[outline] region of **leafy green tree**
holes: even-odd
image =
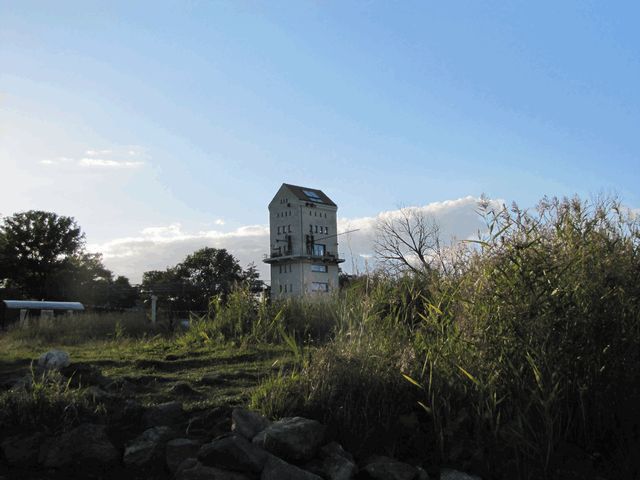
[[[144,297],[148,301],[151,295],[158,295],[160,304],[172,311],[207,311],[211,298],[218,297],[224,302],[238,283],[248,282],[252,285],[259,281],[257,270],[254,265],[250,265],[245,272],[242,268],[236,258],[225,249],[218,249],[210,247],[205,247],[187,256],[184,261],[163,271],[148,271],[143,274],[142,289]]]
[[[84,252],[84,235],[74,219],[49,212],[30,210],[4,218],[0,227],[0,285],[20,290],[23,297],[53,300],[76,300],[90,306],[108,309],[117,309],[135,306],[138,293],[125,277],[113,278],[113,273],[103,265],[101,254]]]
[[[103,265],[101,254],[93,253],[84,253],[68,258],[63,266],[53,277],[48,289],[50,298],[68,299],[72,298],[96,309],[112,310],[134,307],[138,296],[137,288],[131,286],[127,277],[119,276],[114,279],[114,274]]]
[[[84,236],[80,228],[72,217],[60,216],[51,212],[31,210],[26,212],[21,212],[5,218],[0,229],[0,272],[10,286],[18,286],[29,296],[40,298],[47,297],[47,288],[52,276],[60,270],[69,258],[82,252],[84,244]]]

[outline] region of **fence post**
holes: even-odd
[[[157,303],[157,299],[158,299],[157,295],[152,295],[151,298],[151,321],[153,326],[155,327],[156,325]]]

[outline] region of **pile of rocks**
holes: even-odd
[[[0,479],[4,464],[10,470],[26,472],[44,469],[62,474],[73,471],[95,474],[102,478],[174,478],[178,480],[407,480],[425,480],[430,478],[425,469],[383,456],[375,456],[359,462],[338,443],[329,441],[326,427],[317,421],[300,417],[291,417],[272,422],[257,413],[243,409],[214,408],[189,417],[179,402],[169,402],[145,408],[133,400],[107,393],[111,383],[97,369],[70,365],[67,356],[55,351],[40,358],[41,369],[55,369],[84,385],[91,384],[87,393],[112,402],[108,426],[86,422],[61,434],[21,433],[3,439],[0,431]],[[474,476],[452,470],[432,472],[432,478],[439,476],[441,480],[480,480]]]
[[[58,436],[46,437],[41,433],[7,438],[1,444],[4,459],[11,466],[62,470],[67,469],[108,473],[123,469],[137,472],[136,477],[145,472],[156,478],[168,471],[178,480],[348,480],[352,479],[391,480],[427,480],[429,476],[424,469],[384,456],[374,456],[359,464],[337,442],[326,442],[326,427],[317,421],[300,417],[284,418],[273,423],[256,413],[242,409],[232,410],[232,430],[209,441],[186,437],[183,428],[177,428],[184,419],[181,405],[175,401],[155,407],[145,412],[143,416],[148,428],[124,446],[124,453],[112,443],[107,434],[105,426],[86,423]],[[442,470],[439,477],[443,480],[479,480],[479,478],[451,470]],[[151,425],[155,423],[167,423],[171,425]]]

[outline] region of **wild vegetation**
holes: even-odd
[[[298,414],[326,422],[334,436],[359,457],[380,452],[427,465],[447,465],[474,472],[486,479],[638,478],[640,463],[633,453],[640,447],[640,320],[640,227],[634,216],[613,200],[545,199],[534,210],[526,211],[514,206],[496,210],[485,204],[479,207],[488,224],[485,237],[449,248],[427,241],[428,254],[412,263],[410,250],[398,250],[402,257],[388,255],[396,267],[408,259],[408,269],[359,277],[337,295],[321,301],[302,300],[270,304],[258,301],[246,285],[209,301],[208,313],[191,317],[190,328],[170,332],[133,318],[97,317],[91,321],[101,328],[84,329],[69,322],[65,328],[32,327],[8,332],[0,339],[5,363],[22,362],[47,346],[63,346],[86,362],[93,358],[119,358],[122,363],[105,369],[106,376],[163,376],[168,357],[203,360],[185,364],[179,376],[201,390],[190,408],[201,408],[204,391],[197,381],[206,371],[226,365],[224,358],[238,355],[234,370],[254,372],[238,393],[204,403],[248,404],[271,417]],[[169,388],[145,391],[145,402],[171,396]],[[49,397],[72,403],[68,390],[57,386]],[[0,406],[17,405],[11,391],[0,394]]]

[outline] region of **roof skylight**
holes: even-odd
[[[308,190],[303,190],[303,192],[311,201],[318,202],[322,202],[321,198],[316,192]]]

